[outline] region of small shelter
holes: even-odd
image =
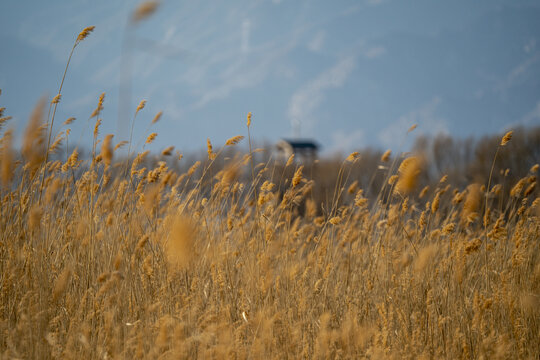
[[[283,139],[276,144],[276,148],[278,153],[278,157],[286,161],[293,153],[296,159],[300,160],[304,162],[312,162],[317,158],[317,154],[319,146],[314,140],[308,139]]]

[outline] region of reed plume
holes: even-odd
[[[403,160],[398,170],[399,176],[395,186],[396,190],[402,195],[406,195],[413,191],[416,187],[418,177],[421,172],[421,160],[417,156],[413,156]]]
[[[388,162],[388,161],[390,158],[391,154],[391,150],[389,149],[385,151],[381,157],[381,162]]]
[[[131,19],[133,23],[138,23],[143,20],[151,16],[157,9],[159,5],[159,1],[145,1],[139,5],[133,13]]]
[[[500,144],[500,146],[506,146],[507,143],[511,140],[513,133],[513,131],[508,131],[502,138]]]
[[[72,274],[72,270],[68,267],[67,268],[63,270],[56,280],[52,294],[52,298],[54,302],[58,301],[60,298],[65,292]]]
[[[155,116],[152,121],[151,124],[154,124],[158,122],[162,116],[163,112],[164,111],[159,111]]]
[[[5,132],[3,137],[0,143],[0,154],[1,168],[0,172],[1,174],[0,178],[3,186],[8,187],[10,184],[13,177],[14,165],[13,161],[14,159],[12,147],[13,139],[13,130],[10,129]]]
[[[110,166],[112,161],[113,155],[112,138],[115,136],[111,134],[107,134],[109,135],[106,135],[103,141],[101,149],[101,156],[107,168]]]
[[[167,252],[167,258],[170,265],[174,268],[181,269],[186,267],[194,256],[194,246],[197,232],[195,227],[191,220],[180,215],[175,217],[172,224],[166,246]]]
[[[26,128],[21,151],[27,162],[30,168],[34,171],[42,164],[46,154],[45,143],[45,127],[43,123],[44,112],[46,104],[45,98],[42,98],[35,107],[30,117],[29,123]]]
[[[478,216],[478,212],[480,211],[480,208],[482,197],[481,187],[480,184],[472,184],[467,187],[467,194],[463,206],[462,215],[462,219],[468,221],[466,222],[471,222],[475,220]]]
[[[233,146],[239,143],[244,137],[245,136],[234,136],[226,141],[226,145],[229,146]]]
[[[91,32],[93,32],[95,28],[95,26],[88,26],[81,31],[77,37],[76,41],[76,45],[77,44],[87,38]]]

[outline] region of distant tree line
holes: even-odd
[[[331,203],[336,189],[341,189],[343,202],[355,197],[347,194],[348,188],[352,185],[359,189],[363,189],[366,197],[372,200],[378,197],[385,182],[391,177],[390,171],[395,174],[402,160],[409,156],[417,155],[423,158],[423,170],[419,176],[418,193],[426,186],[435,187],[443,176],[447,176],[447,183],[458,189],[463,189],[472,183],[487,185],[494,159],[503,134],[491,135],[476,139],[471,137],[463,139],[442,134],[434,137],[421,136],[417,138],[410,152],[390,155],[386,161],[382,161],[384,151],[371,148],[358,149],[358,159],[353,163],[346,162],[343,157],[323,158],[314,163],[304,165],[304,176],[315,180],[312,197],[318,203]],[[490,185],[501,184],[506,192],[522,178],[528,175],[535,176],[529,172],[535,164],[540,163],[540,127],[514,129],[511,142],[498,150]],[[284,180],[293,176],[294,168],[287,168],[284,176],[274,176],[274,181],[281,181],[280,187],[287,187]],[[280,174],[284,169],[278,169],[274,174]],[[342,172],[341,182],[337,177]]]

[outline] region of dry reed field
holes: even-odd
[[[56,135],[52,133],[56,108],[61,102],[61,89],[51,101],[39,101],[26,128],[20,152],[13,149],[13,133],[4,123],[10,119],[2,114],[0,252],[0,358],[159,359],[275,359],[438,359],[540,359],[540,200],[536,186],[538,166],[533,164],[528,174],[516,183],[494,183],[493,174],[503,171],[496,161],[512,141],[512,131],[504,135],[493,151],[491,174],[485,174],[488,181],[457,188],[444,177],[434,186],[423,189],[418,181],[428,162],[423,154],[384,154],[379,163],[384,166],[384,181],[375,198],[368,198],[350,175],[359,162],[358,152],[344,159],[335,175],[335,188],[328,202],[313,201],[316,182],[293,157],[279,167],[273,159],[258,164],[249,131],[257,122],[248,115],[246,134],[230,138],[220,149],[207,142],[208,156],[178,171],[174,165],[184,160],[170,148],[165,149],[157,162],[148,162],[149,153],[99,132],[105,97],[100,97],[93,115],[93,147],[88,158],[80,157],[76,145],[68,141],[70,118]],[[74,49],[94,30],[89,26],[77,38]],[[128,157],[115,156],[121,146],[128,151]],[[144,101],[134,110],[136,116],[146,106]],[[152,142],[156,134],[148,134],[147,142]],[[67,156],[57,156],[60,148]],[[271,181],[280,178],[280,186]]]

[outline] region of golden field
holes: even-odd
[[[113,144],[113,136],[99,134],[103,96],[90,118],[94,121],[93,148],[88,157],[80,159],[76,147],[67,141],[69,120],[59,137],[52,133],[55,109],[61,101],[60,93],[49,102],[39,102],[27,126],[20,152],[13,149],[13,131],[2,130],[1,148],[0,287],[0,358],[55,358],[110,359],[114,358],[219,359],[299,358],[312,359],[409,359],[424,358],[538,359],[540,355],[540,202],[536,185],[537,164],[514,182],[498,164],[514,140],[511,132],[501,136],[493,147],[484,181],[457,187],[445,176],[427,188],[421,179],[429,163],[424,153],[385,155],[378,159],[382,180],[374,196],[368,196],[355,180],[355,172],[361,170],[361,154],[354,153],[339,163],[332,175],[334,187],[329,195],[319,196],[318,181],[298,160],[256,162],[260,150],[251,148],[250,128],[257,125],[248,114],[245,138],[236,135],[218,150],[208,140],[208,156],[179,170],[180,156],[167,148],[150,162],[150,154],[126,143]],[[77,37],[76,47],[92,31],[87,28]],[[115,154],[123,146],[129,156],[116,160]],[[239,142],[248,143],[250,149],[242,151]],[[141,101],[135,114],[145,107]]]

